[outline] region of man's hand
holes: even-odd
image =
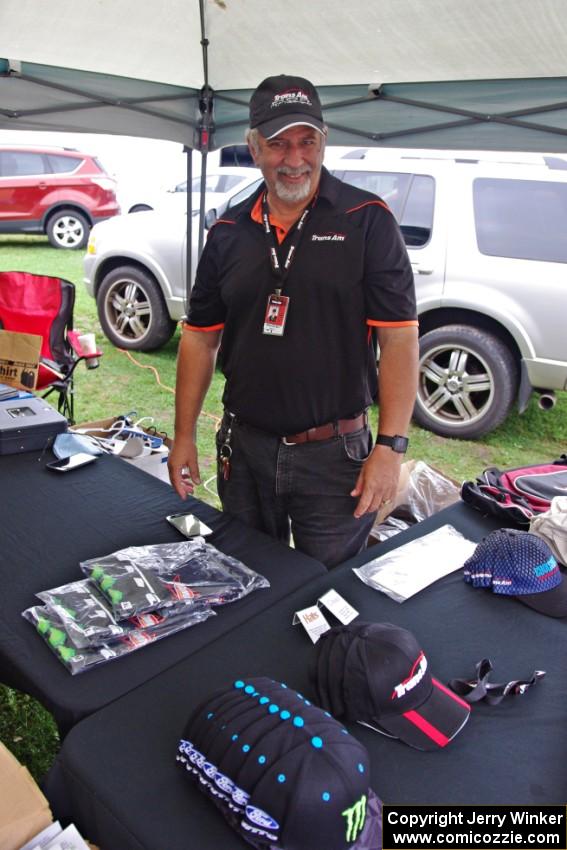
[[[198,451],[195,441],[183,441],[176,439],[169,454],[168,463],[168,467],[171,484],[182,499],[186,499],[187,495],[193,493],[195,486],[201,483],[198,459]]]
[[[389,446],[376,446],[366,461],[360,473],[356,484],[350,495],[354,497],[360,497],[354,513],[355,518],[361,518],[364,514],[378,511],[383,504],[394,501],[396,495],[402,458],[401,454],[393,451]]]

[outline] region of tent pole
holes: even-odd
[[[187,193],[186,208],[186,279],[185,314],[187,316],[190,293],[192,286],[192,187],[192,148],[185,146],[184,151],[187,157],[186,164]]]

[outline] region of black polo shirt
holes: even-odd
[[[317,199],[309,214],[283,290],[290,300],[284,335],[280,337],[262,334],[267,301],[277,284],[270,264],[268,239],[261,223],[252,214],[264,187],[217,222],[210,233],[200,262],[190,300],[186,327],[205,332],[223,328],[221,361],[226,383],[223,399],[225,407],[246,423],[278,435],[294,434],[309,428],[358,414],[375,400],[377,392],[375,355],[371,338],[371,327],[417,325],[413,275],[400,228],[384,202],[375,195],[341,182],[323,169]],[[280,257],[285,260],[292,228],[279,247]]]

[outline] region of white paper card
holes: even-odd
[[[324,605],[342,624],[346,625],[356,618],[360,612],[355,609],[334,589],[331,589],[318,600],[318,604]]]
[[[330,630],[330,625],[317,605],[314,605],[296,612],[294,616],[293,623],[295,624],[299,622],[303,625],[313,643],[316,643],[320,635]]]
[[[88,850],[88,848],[75,826],[71,824],[58,835],[53,843],[48,844],[45,850]]]

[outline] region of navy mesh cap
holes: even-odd
[[[311,82],[305,79],[284,74],[267,78],[257,87],[250,100],[250,127],[259,131],[264,138],[269,139],[294,126],[303,125],[312,127],[323,134],[324,126],[321,105],[317,91]]]
[[[320,705],[335,713],[337,717],[361,723],[421,750],[436,750],[449,744],[463,727],[469,717],[470,706],[431,675],[427,659],[413,634],[407,630],[393,624],[360,622],[333,628],[322,635],[317,643],[317,662],[314,676]]]
[[[285,685],[263,677],[239,679],[229,687],[215,693],[195,710],[188,722],[178,748],[177,760],[199,787],[218,807],[227,821],[247,841],[257,847],[272,847],[292,850],[360,850],[366,846],[377,847],[382,843],[378,833],[368,844],[368,830],[377,820],[366,814],[371,810],[370,801],[377,799],[369,787],[369,759],[366,749],[336,720]]]
[[[512,596],[541,613],[553,617],[567,617],[567,584],[552,551],[544,540],[528,532],[509,529],[492,531],[477,546],[474,553],[463,565],[464,580],[476,587],[490,588],[496,594]]]

